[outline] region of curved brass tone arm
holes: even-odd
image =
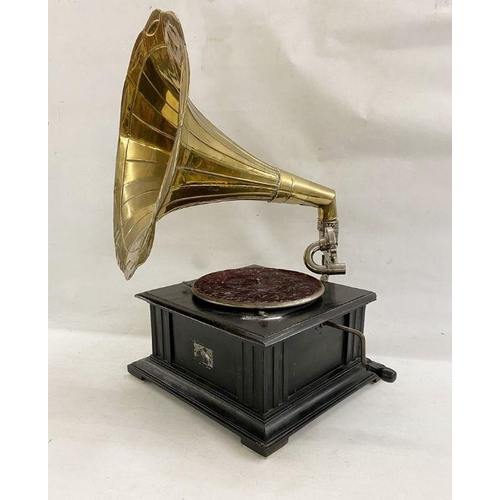
[[[368,370],[374,373],[382,380],[389,383],[393,383],[397,377],[397,372],[379,363],[374,362],[367,358],[366,357],[366,340],[364,334],[360,331],[328,320],[325,324],[332,327],[355,335],[360,339],[361,361],[362,365]]]
[[[336,193],[333,189],[320,185],[280,169],[279,174],[279,184],[273,202],[282,203],[292,203],[309,206],[318,207],[318,223],[319,239],[308,246],[304,253],[304,262],[307,268],[313,272],[322,275],[322,281],[328,281],[328,275],[345,274],[347,266],[338,262],[337,256],[338,236],[339,229],[336,200]],[[317,264],[314,260],[314,253],[322,251],[322,264]]]
[[[335,191],[332,200],[328,205],[319,207],[318,212],[318,222],[319,240],[309,245],[304,252],[304,262],[307,268],[311,271],[322,275],[322,280],[327,282],[329,275],[346,274],[346,265],[338,262],[337,251],[338,243],[339,225],[337,216],[336,199]],[[322,264],[317,264],[314,259],[314,254],[319,251],[322,251]]]

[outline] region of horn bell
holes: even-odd
[[[188,98],[189,84],[189,62],[182,27],[174,13],[154,10],[135,44],[123,89],[114,190],[114,237],[117,261],[126,279],[130,279],[137,268],[148,258],[153,244],[156,222],[170,211],[194,205],[231,200],[258,200],[307,205],[320,208],[320,217],[326,220],[337,220],[335,191],[276,168],[256,158],[232,141],[201,114]]]

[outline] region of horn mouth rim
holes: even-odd
[[[139,233],[132,242],[127,243],[122,216],[123,177],[119,180],[119,174],[122,170],[127,160],[127,149],[118,148],[116,161],[114,217],[115,231],[115,247],[118,264],[128,281],[131,278],[139,266],[143,264],[149,256],[153,243],[156,223],[159,218],[159,214],[174,178],[180,147],[180,141],[188,100],[190,75],[188,54],[181,24],[174,12],[155,9],[151,14],[143,29],[138,35],[131,55],[122,97],[122,107],[120,117],[119,143],[124,140],[128,142],[132,137],[130,122],[131,109],[124,109],[123,104],[127,83],[133,71],[135,77],[134,84],[133,103],[138,92],[139,82],[146,64],[153,52],[159,49],[166,49],[169,60],[175,60],[176,56],[180,58],[178,91],[179,97],[179,107],[177,117],[177,127],[174,138],[174,142],[164,171],[158,196],[149,216],[149,223]],[[149,49],[144,52],[144,47],[149,45]],[[127,124],[127,114],[129,119]]]

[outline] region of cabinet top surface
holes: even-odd
[[[230,308],[213,305],[194,296],[191,290],[192,281],[151,290],[135,295],[150,303],[184,315],[250,341],[265,345],[270,345],[283,340],[304,330],[320,324],[330,319],[344,315],[375,300],[377,295],[373,292],[333,283],[325,283],[325,292],[321,297],[312,303],[308,305],[263,311]]]

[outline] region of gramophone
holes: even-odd
[[[128,371],[139,379],[150,381],[183,400],[239,435],[242,443],[263,456],[269,455],[287,443],[289,436],[318,415],[365,385],[380,380],[392,382],[397,378],[394,370],[367,358],[363,331],[366,305],[377,298],[373,292],[328,282],[329,275],[345,274],[345,265],[338,262],[337,251],[339,229],[335,191],[260,161],[232,141],[203,116],[188,98],[189,64],[183,32],[179,21],[173,13],[154,10],[135,43],[123,89],[114,193],[114,238],[118,263],[127,280],[146,261],[152,248],[156,224],[161,218],[172,211],[200,204],[234,200],[255,200],[317,207],[319,238],[306,248],[303,261],[311,272],[320,275],[320,279],[304,273],[255,265],[211,273],[197,279],[137,294],[150,305],[152,355],[128,365]]]

